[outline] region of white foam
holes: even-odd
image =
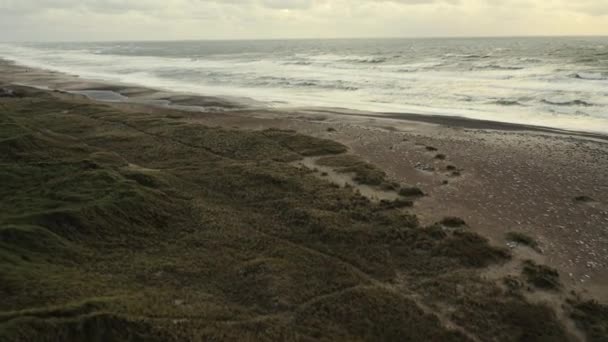
[[[247,53],[192,57],[133,56],[110,54],[116,47],[69,49],[28,47],[4,44],[0,46],[0,55],[26,65],[77,75],[87,78],[128,83],[163,89],[208,95],[248,97],[274,105],[285,102],[289,106],[320,106],[348,108],[380,112],[400,112],[443,115],[457,115],[471,118],[608,133],[608,80],[596,76],[602,73],[581,70],[581,65],[569,65],[552,59],[541,63],[538,59],[518,56],[489,61],[484,59],[467,61],[477,55],[469,54],[431,55],[412,58],[399,55],[313,53],[277,54]],[[569,102],[576,103],[582,102],[594,105],[583,107],[562,105]],[[577,73],[585,77],[575,78],[571,76]],[[515,102],[520,105],[508,105]]]

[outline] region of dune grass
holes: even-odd
[[[466,341],[469,336],[444,324],[437,315],[422,308],[451,307],[450,319],[469,334],[504,341],[516,341],[526,329],[542,340],[567,340],[565,332],[549,309],[532,303],[478,277],[478,269],[508,260],[508,254],[472,232],[456,232],[449,234],[435,228],[420,227],[417,218],[400,210],[411,202],[373,203],[348,188],[336,187],[288,163],[306,156],[335,154],[324,162],[342,167],[357,174],[363,183],[383,183],[383,172],[342,153],[347,149],[338,143],[279,130],[253,131],[229,130],[181,120],[181,116],[126,112],[94,103],[77,103],[60,95],[23,89],[24,98],[2,99],[0,110],[0,298],[0,341],[153,340],[421,340]],[[454,291],[456,283],[466,290]]]
[[[519,232],[508,232],[506,235],[506,240],[511,241],[531,248],[537,250],[539,249],[539,245],[535,239],[523,233]]]

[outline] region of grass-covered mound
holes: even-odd
[[[569,339],[549,308],[526,302],[524,298],[479,277],[480,268],[505,261],[509,254],[470,232],[443,232],[440,227],[419,227],[416,217],[395,206],[371,202],[348,188],[339,188],[315,177],[311,172],[293,167],[290,162],[309,155],[339,154],[347,150],[340,144],[299,135],[290,131],[240,131],[206,127],[174,115],[122,112],[108,106],[70,100],[61,95],[23,90],[25,97],[0,100],[0,336],[1,341],[160,340],[348,340],[459,341],[490,338],[503,341]],[[375,172],[365,166],[361,174],[376,179]]]

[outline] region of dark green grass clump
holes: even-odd
[[[424,196],[424,193],[420,188],[416,187],[408,186],[404,186],[399,189],[399,194],[400,196],[409,197],[415,197]]]
[[[538,248],[538,243],[531,237],[525,234],[518,232],[508,232],[506,235],[507,240],[518,243],[519,244],[527,246],[531,248],[536,249]]]
[[[471,326],[470,329],[477,331],[484,341],[496,340],[496,339],[508,341],[541,341],[562,342],[571,341],[570,337],[563,327],[558,323],[556,315],[549,307],[541,304],[532,304],[524,302],[520,299],[514,298],[504,301],[488,298],[485,300],[475,301],[467,304],[469,316],[457,314],[456,321],[466,326]],[[485,317],[479,317],[479,311],[474,307],[477,305],[487,305],[492,307],[492,313]],[[509,331],[505,331],[495,324],[497,321],[517,328]]]
[[[393,201],[383,200],[379,203],[382,208],[389,209],[399,209],[413,206],[413,202],[409,200],[398,198]]]
[[[581,301],[573,304],[572,311],[570,315],[580,329],[584,331],[589,342],[603,342],[608,341],[608,306],[599,303],[595,301]]]
[[[491,246],[486,239],[476,234],[468,232],[455,231],[452,236],[445,240],[434,249],[435,254],[454,258],[467,267],[484,267],[495,263],[499,263],[508,260],[510,256],[507,250]]]
[[[528,282],[534,286],[540,289],[547,290],[558,290],[561,286],[559,280],[559,275],[556,270],[544,265],[539,265],[528,259],[524,264],[522,272]]]
[[[590,197],[585,195],[582,195],[574,197],[574,201],[580,203],[589,203],[594,202],[593,198]]]
[[[464,226],[466,226],[466,222],[461,218],[457,217],[453,217],[449,216],[451,217],[446,217],[442,219],[439,223],[447,227],[456,228]]]

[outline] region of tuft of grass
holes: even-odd
[[[444,160],[448,157],[444,154],[437,154],[435,157],[435,159],[442,160]]]
[[[591,197],[584,195],[580,195],[582,196],[576,196],[574,199],[575,202],[585,203],[589,203],[594,201]]]
[[[461,218],[457,217],[445,217],[439,222],[440,224],[448,227],[457,228],[459,227],[466,226],[466,222]]]
[[[600,304],[599,302],[592,300],[587,301],[580,301],[573,303],[570,316],[575,322],[578,327],[583,331],[590,342],[604,342],[608,340],[608,306]]]
[[[317,161],[318,166],[319,165],[335,168],[337,172],[344,173],[353,173],[354,175],[353,180],[360,184],[379,186],[386,183],[385,179],[386,177],[385,172],[353,155],[340,155],[336,156],[324,157]]]
[[[317,156],[335,154],[341,154],[347,152],[346,146],[331,140],[314,138],[296,133],[292,131],[271,130],[271,129],[264,132],[265,136],[270,137],[274,140],[285,146],[291,150],[304,156]]]
[[[409,197],[411,197],[424,196],[424,192],[420,189],[421,188],[408,186],[404,186],[400,188],[399,193],[400,196]]]
[[[433,151],[438,151],[438,149],[434,147],[430,146],[426,146],[425,149],[428,151],[435,152]]]
[[[492,264],[503,262],[509,259],[510,255],[507,250],[489,245],[488,240],[476,234],[468,232],[455,231],[452,236],[446,239],[434,249],[434,254],[457,259],[463,265],[467,267],[472,267],[476,268],[485,267]]]
[[[399,209],[413,206],[413,202],[405,199],[398,198],[393,201],[383,200],[380,203],[381,208],[386,209]]]
[[[506,239],[509,241],[516,242],[516,243],[524,245],[534,249],[538,249],[538,243],[531,237],[523,233],[517,232],[508,232],[506,235]]]
[[[545,290],[557,290],[561,287],[559,279],[559,273],[554,269],[544,265],[539,265],[534,262],[530,260],[524,261],[522,272],[528,282],[537,288]]]
[[[381,189],[387,191],[397,191],[400,189],[400,185],[396,182],[385,182],[381,185]]]

